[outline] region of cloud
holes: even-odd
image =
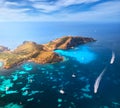
[[[115,21],[113,22],[118,21],[119,21],[120,17],[120,11],[119,9],[120,3],[119,1],[115,2],[110,1],[112,2],[107,2],[96,5],[93,7],[88,11],[77,13],[76,12],[73,16],[72,13],[64,14],[64,15],[67,21],[67,18],[70,20],[74,19],[74,21],[101,21],[105,22],[110,21]]]
[[[110,1],[108,2],[102,3],[93,7],[93,10],[99,11],[103,11],[103,14],[105,12],[109,13],[120,12],[120,8],[119,10],[120,5],[120,1],[114,1],[116,2],[112,1]]]
[[[19,6],[20,4],[16,2],[8,2],[8,1],[4,3],[4,6],[8,7],[9,6]]]
[[[85,3],[83,4],[90,3],[96,2],[101,0],[60,0],[55,4],[57,4],[61,6],[67,6],[79,4]]]
[[[30,9],[25,8],[19,9],[11,9],[2,7],[1,9],[0,7],[0,21],[22,21],[26,19],[28,17],[30,16],[28,16],[24,13]]]
[[[44,2],[34,2],[32,6],[37,9],[38,9],[43,12],[47,12],[47,13],[59,10],[65,7],[67,7],[73,5],[81,4],[85,3],[83,4],[91,3],[99,1],[100,0],[59,0],[56,2],[46,2],[48,3]],[[31,0],[33,1],[35,0]]]
[[[29,0],[26,2],[21,2],[21,4],[17,2],[10,2],[3,0],[1,0],[0,3],[0,21],[88,21],[86,22],[95,21],[116,21],[120,21],[120,9],[119,11],[120,1],[118,0],[104,2],[100,2],[100,0],[61,0],[48,2],[44,0]],[[74,13],[69,11],[66,7],[75,6],[81,4],[81,6],[86,6],[86,4],[90,4],[91,3],[97,3],[95,4],[94,4],[85,11],[82,11],[76,10]],[[33,12],[35,11],[36,13],[37,14],[33,15],[30,13],[28,13],[32,11]],[[11,6],[13,7],[15,6],[16,8],[11,8]],[[20,8],[17,8],[18,6]]]

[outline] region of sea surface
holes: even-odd
[[[38,43],[45,43],[51,40],[59,37],[65,35],[76,35],[92,37],[98,41],[78,46],[69,50],[55,50],[55,52],[63,56],[64,56],[64,61],[58,63],[41,65],[30,62],[26,62],[21,65],[8,70],[3,70],[5,69],[0,68],[0,108],[120,108],[120,24],[115,23],[107,24],[95,24],[65,23],[49,23],[26,23],[24,30],[30,30],[30,35],[24,39],[24,32],[20,33],[22,31],[14,33],[14,38],[10,38],[12,40],[19,43],[12,44],[8,43],[3,44],[8,45],[13,49],[23,40],[29,39]],[[104,69],[105,71],[101,79],[96,93],[94,93],[94,85],[96,80],[100,74]],[[115,56],[113,63],[111,63],[111,59],[114,52]],[[22,38],[18,37],[15,38],[16,33],[23,36]],[[7,30],[7,28],[1,26],[1,31],[3,28]],[[36,30],[37,32],[36,36],[33,36],[35,32]],[[23,25],[25,24],[14,24],[12,25]],[[2,67],[3,63],[0,63],[0,67]],[[9,35],[3,33],[6,37]],[[1,37],[4,41],[4,37]]]

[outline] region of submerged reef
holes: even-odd
[[[58,62],[63,60],[63,57],[58,54],[55,52],[54,51],[54,50],[59,49],[67,50],[68,49],[73,48],[79,45],[84,44],[86,43],[96,41],[92,38],[83,37],[77,36],[76,37],[70,36],[65,36],[60,38],[59,38],[55,40],[48,42],[50,43],[44,44],[38,44],[34,42],[28,41],[24,41],[22,45],[18,46],[15,50],[11,51],[6,47],[1,46],[0,49],[0,61],[3,62],[3,68],[8,69],[18,65],[24,62],[28,61],[37,63],[41,64],[52,63]]]

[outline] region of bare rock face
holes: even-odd
[[[9,49],[7,47],[1,46],[0,47],[0,52],[9,51]]]
[[[61,38],[59,38],[44,45],[47,50],[63,49],[69,49],[73,47],[77,46],[81,44],[85,44],[86,43],[96,41],[92,38],[82,37],[77,36],[75,37],[69,36],[65,36]]]
[[[36,63],[40,64],[53,63],[58,62],[63,60],[63,58],[54,52],[48,51],[41,51],[39,55],[35,58],[32,58],[32,61]]]

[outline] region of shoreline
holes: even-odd
[[[5,65],[4,61],[5,62],[4,60],[0,60],[0,69],[4,69],[4,63]]]
[[[56,49],[60,50],[58,49],[64,50],[73,49],[78,46],[84,44],[91,42],[97,41],[96,40],[92,38],[76,36],[77,37],[71,36],[63,36],[65,37],[58,38],[49,42],[50,43],[42,44],[38,44],[34,42],[30,41],[27,41],[23,42],[23,44],[19,46],[13,51],[11,53],[11,51],[4,53],[4,51],[0,53],[0,62],[2,62],[3,63],[1,67],[5,69],[9,69],[22,64],[26,62],[34,62],[40,64],[56,63],[59,62],[67,60],[64,58],[66,57],[64,57],[59,54],[55,52],[55,48]]]

